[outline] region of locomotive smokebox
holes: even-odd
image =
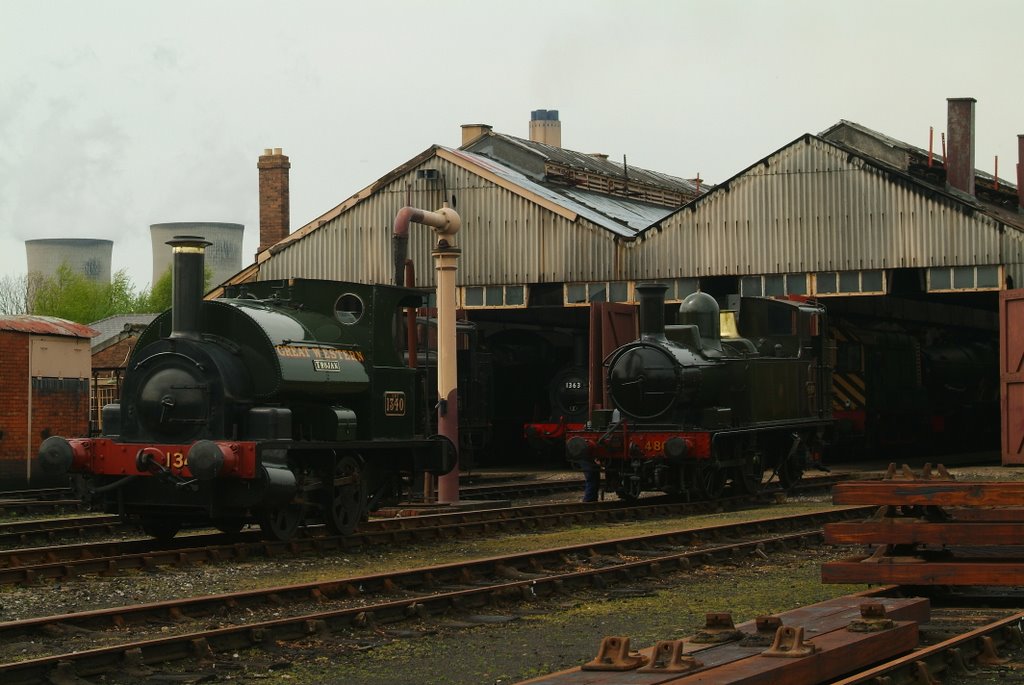
[[[212,244],[201,237],[193,236],[177,236],[166,243],[172,247],[173,261],[172,305],[172,338],[199,338],[199,320],[200,306],[204,292],[205,270],[205,248]]]
[[[664,303],[667,286],[661,283],[641,283],[636,285],[636,289],[639,299],[639,326],[641,338],[652,337],[663,338],[665,331]]]

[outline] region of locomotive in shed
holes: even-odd
[[[524,424],[523,435],[527,444],[534,453],[541,455],[558,454],[564,453],[564,440],[568,432],[582,430],[589,408],[589,391],[588,368],[578,364],[573,364],[558,371],[549,383],[548,391],[550,407],[550,415],[547,421],[535,421]]]
[[[570,460],[582,464],[595,460],[603,472],[605,489],[615,491],[621,498],[634,499],[646,490],[709,499],[718,497],[730,481],[740,491],[755,492],[762,487],[763,474],[770,469],[786,487],[800,478],[805,467],[819,459],[825,435],[831,424],[831,347],[824,308],[814,303],[762,298],[742,298],[737,328],[746,338],[723,338],[720,333],[720,309],[712,296],[699,292],[689,295],[680,306],[679,325],[664,325],[664,284],[649,283],[636,286],[640,301],[640,339],[615,349],[604,362],[610,408],[593,410],[585,429],[567,434],[566,451]]]
[[[404,364],[403,308],[420,306],[421,293],[407,288],[305,279],[260,282],[243,285],[215,301],[202,300],[204,250],[208,243],[200,238],[183,237],[170,241],[174,255],[173,304],[144,331],[128,363],[120,403],[104,406],[103,434],[95,438],[50,437],[40,446],[39,461],[48,472],[71,473],[74,488],[94,508],[140,522],[147,533],[159,538],[173,537],[183,525],[204,524],[231,531],[257,521],[268,537],[287,540],[306,520],[321,520],[334,532],[349,535],[371,510],[398,494],[416,472],[447,473],[455,464],[455,448],[446,438],[424,435],[421,384],[416,370]]]

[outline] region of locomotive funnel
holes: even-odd
[[[172,330],[170,337],[198,338],[200,305],[204,291],[205,248],[212,244],[201,237],[191,236],[177,236],[166,243],[172,247],[173,261],[172,305]]]
[[[661,283],[639,283],[635,288],[639,297],[639,321],[640,337],[664,337],[665,328],[664,307],[665,294],[667,286]]]

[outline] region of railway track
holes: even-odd
[[[34,647],[22,650],[22,660],[0,665],[0,681],[10,685],[95,675],[115,669],[144,669],[161,662],[186,658],[206,658],[220,652],[343,630],[390,626],[408,619],[422,620],[456,613],[472,620],[473,612],[496,603],[529,603],[578,588],[609,585],[689,570],[697,566],[730,562],[752,555],[767,557],[776,551],[819,543],[824,523],[865,515],[862,508],[847,508],[582,544],[382,574],[93,611],[0,624],[0,643],[19,635]],[[46,653],[49,639],[77,636],[75,651],[61,654]],[[124,636],[142,634],[151,623],[159,626],[156,637],[122,642]],[[292,614],[286,617],[266,619],[268,612]],[[218,626],[206,627],[213,617]]]
[[[165,543],[149,539],[18,549],[0,552],[0,585],[22,584],[92,573],[109,574],[134,569],[153,569],[163,565],[205,564],[263,557],[284,558],[307,554],[322,555],[354,549],[380,547],[436,540],[555,528],[573,524],[614,522],[696,514],[752,507],[756,503],[750,497],[738,497],[709,502],[681,503],[652,498],[635,504],[623,502],[551,504],[522,507],[477,510],[369,521],[353,536],[328,536],[322,527],[309,529],[307,535],[285,542],[263,540],[256,530],[231,536],[220,533],[183,536]],[[863,514],[872,508],[854,508]]]
[[[582,479],[519,481],[514,480],[504,483],[466,485],[460,488],[460,495],[463,499],[476,500],[521,499],[566,492],[582,492],[584,483]],[[51,513],[68,513],[82,511],[84,506],[80,500],[72,499],[70,491],[56,489],[51,491],[30,491],[6,493],[7,497],[0,497],[0,513],[11,515],[33,515]]]
[[[86,540],[117,534],[126,535],[139,535],[138,525],[123,523],[116,515],[90,514],[81,516],[52,519],[17,521],[0,523],[0,550],[58,542],[69,539]],[[563,492],[582,491],[582,481],[571,480],[524,481],[469,486],[460,491],[464,499],[487,500],[507,499],[517,501]],[[795,494],[804,494],[824,491],[837,482],[848,480],[849,476],[820,476],[805,479],[789,491]],[[404,509],[417,509],[417,503],[411,503],[405,507],[394,507],[399,513]],[[766,491],[765,496],[770,496],[772,491]],[[603,505],[612,504],[611,499]]]

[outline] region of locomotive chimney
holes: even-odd
[[[639,283],[635,288],[639,297],[639,326],[641,339],[648,337],[664,337],[665,326],[664,311],[664,302],[667,285],[660,283]]]
[[[191,236],[177,236],[166,243],[172,247],[173,263],[172,304],[172,329],[170,337],[199,338],[199,316],[205,281],[204,262],[205,248],[212,244],[201,237]]]

